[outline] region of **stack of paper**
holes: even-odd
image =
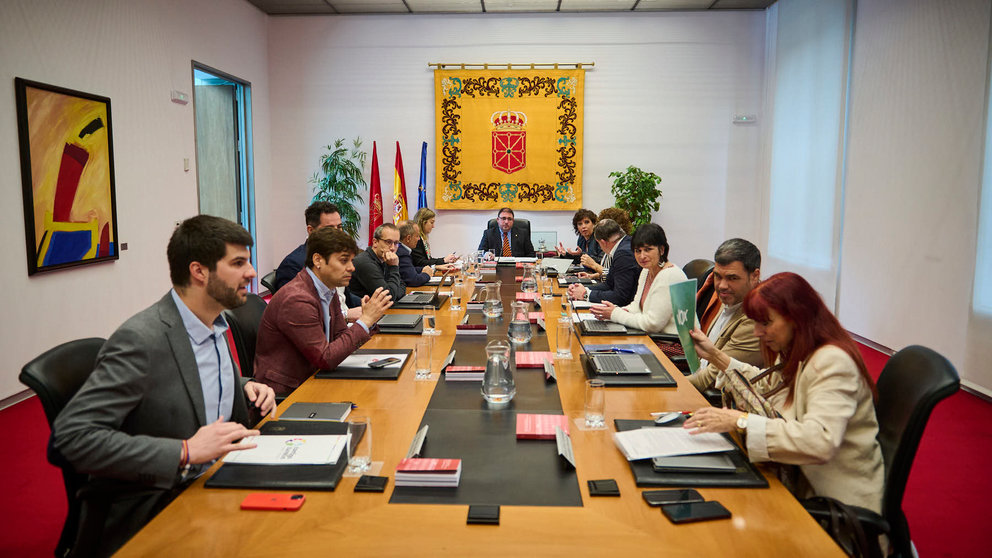
[[[277,465],[314,465],[335,464],[347,443],[348,435],[307,435],[293,436],[265,435],[244,438],[243,444],[258,444],[255,448],[230,452],[222,459],[227,463]]]
[[[728,451],[734,449],[733,444],[722,435],[714,433],[690,434],[688,430],[681,428],[647,427],[614,434],[614,442],[628,461],[668,456],[698,454]]]
[[[487,335],[488,331],[488,326],[485,324],[458,324],[456,327],[456,335]]]
[[[553,352],[547,351],[517,351],[515,354],[515,362],[516,368],[543,368],[545,359],[552,361],[556,358]]]
[[[462,459],[439,459],[417,458],[407,458],[400,461],[396,471],[395,480],[395,486],[449,487],[457,487],[460,480]]]
[[[516,431],[516,435],[517,439],[546,439],[551,440],[555,439],[556,427],[560,428],[568,435],[568,417],[563,415],[528,414],[522,413],[517,414]]]
[[[460,366],[448,365],[445,371],[445,377],[446,381],[482,381],[484,375],[485,367],[481,366]]]
[[[515,299],[519,301],[526,301],[535,302],[539,299],[540,294],[536,292],[516,292],[515,295]]]

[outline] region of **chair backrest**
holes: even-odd
[[[253,377],[253,364],[256,346],[257,335],[262,316],[267,304],[261,297],[253,293],[249,293],[245,304],[237,308],[224,311],[225,319],[228,321],[241,367],[241,372],[244,377]]]
[[[708,275],[712,272],[714,265],[713,261],[706,259],[694,259],[687,263],[683,267],[683,271],[688,279],[697,278],[697,285],[701,285]]]
[[[276,270],[274,270],[264,276],[260,280],[260,284],[269,291],[270,294],[275,294],[276,290],[275,285]]]
[[[58,415],[85,382],[94,369],[97,356],[106,339],[101,338],[87,338],[67,342],[50,349],[29,362],[22,369],[18,379],[37,394],[51,428]],[[49,462],[61,468],[68,504],[67,516],[55,552],[57,556],[67,555],[72,548],[77,534],[80,515],[80,504],[76,495],[87,479],[87,475],[77,473],[64,457],[55,450],[50,439],[47,454]]]
[[[19,380],[36,393],[43,407],[47,419],[50,427],[59,413],[84,383],[93,370],[98,352],[105,342],[104,338],[87,338],[67,342],[48,350],[26,364],[19,375]]]
[[[519,230],[529,238],[531,234],[531,227],[529,219],[515,218],[514,221],[513,227]],[[493,218],[488,221],[487,228],[492,229],[497,228],[497,220]]]
[[[883,517],[889,522],[891,529],[889,537],[897,552],[904,556],[911,556],[908,524],[902,510],[902,502],[908,477],[928,419],[936,404],[958,391],[960,384],[959,376],[952,364],[944,357],[932,350],[921,346],[910,346],[901,350],[890,358],[879,377],[877,385],[879,395],[876,406],[876,413],[879,424],[879,439],[886,470],[886,477],[883,501]]]

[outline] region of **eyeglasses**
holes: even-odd
[[[391,247],[393,246],[397,246],[400,242],[401,241],[395,240],[379,239],[375,239]]]
[[[498,220],[501,221],[511,221],[515,219],[512,217],[498,217]]]

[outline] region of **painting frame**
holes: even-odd
[[[15,90],[25,226],[26,255],[29,275],[118,260],[120,256],[117,216],[111,107],[111,98],[15,77]]]

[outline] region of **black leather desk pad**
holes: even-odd
[[[318,379],[362,379],[385,380],[397,380],[401,372],[410,365],[411,358],[407,358],[405,363],[399,367],[389,367],[378,369],[365,367],[357,368],[338,367],[333,370],[319,370],[314,377]],[[413,350],[407,349],[358,349],[352,354],[364,354],[411,355]]]
[[[727,453],[737,468],[734,473],[662,473],[654,471],[651,459],[639,460],[629,462],[637,486],[646,487],[682,487],[765,488],[769,486],[768,482],[755,466],[735,444],[735,451]],[[654,425],[653,420],[635,420],[615,419],[614,424],[618,432]],[[664,426],[654,426],[658,428],[667,428]]]
[[[561,413],[560,397],[556,385],[546,383],[543,369],[533,368],[516,369],[514,362],[515,350],[528,351],[548,351],[549,347],[546,335],[542,332],[534,335],[530,342],[511,348],[511,359],[510,363],[518,393],[509,404],[508,410],[531,412],[550,409],[555,413]],[[427,409],[488,410],[486,404],[481,395],[481,381],[447,381],[442,377],[437,383]],[[485,347],[488,341],[498,338],[506,339],[505,334],[494,334],[491,329],[488,336],[468,335],[457,337],[452,348],[456,350],[454,365],[461,366],[486,366]],[[430,430],[429,439],[434,435],[434,425]],[[532,328],[538,329],[532,323]]]
[[[603,380],[607,387],[676,387],[677,383],[664,368],[657,358],[652,353],[640,355],[652,373],[648,374],[600,374],[596,373],[589,358],[584,354],[580,354],[580,360],[587,378]]]
[[[228,488],[253,489],[334,491],[347,465],[347,454],[343,453],[334,465],[259,465],[228,463],[222,465],[205,483],[206,488]],[[269,421],[260,427],[261,435],[339,435],[348,433],[348,423],[329,421]],[[352,440],[352,447],[359,442],[360,437]]]

